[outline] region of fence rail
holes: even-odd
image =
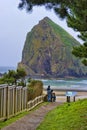
[[[43,101],[44,96],[43,95],[35,98],[34,100],[28,102],[27,99],[27,91],[28,91],[27,87],[17,86],[19,87],[15,86],[10,86],[4,85],[0,85],[0,120],[8,119],[9,118],[16,115],[21,112],[28,110],[30,110]]]
[[[34,100],[28,102],[27,105],[27,110],[30,110],[40,103],[43,102],[44,96],[44,95],[36,97]]]

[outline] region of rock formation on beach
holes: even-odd
[[[68,33],[62,28],[58,25],[52,21],[47,17],[46,17],[43,19],[35,26],[33,28],[27,35],[23,50],[22,55],[22,60],[18,65],[18,67],[23,67],[25,68],[27,73],[30,77],[41,78],[61,78],[78,77],[87,77],[87,67],[82,64],[80,60],[81,59],[76,58],[72,53],[73,46],[78,46],[81,44],[76,40]]]

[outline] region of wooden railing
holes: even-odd
[[[17,86],[7,86],[6,84],[4,85],[0,85],[0,120],[2,120],[7,119],[20,113],[21,112],[25,111],[30,110],[43,101],[44,96],[43,95],[35,98],[34,100],[28,102],[27,99],[27,91],[28,91],[27,87]]]
[[[42,102],[43,102],[44,98],[44,95],[40,96],[39,96],[35,98],[35,99],[28,102],[27,105],[27,110],[30,110]]]

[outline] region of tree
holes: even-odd
[[[16,72],[13,70],[9,70],[7,74],[6,72],[1,79],[0,77],[0,84],[6,83],[9,84],[14,84],[15,82],[15,78],[14,77]]]
[[[26,75],[26,73],[24,69],[23,68],[19,68],[18,70],[17,68],[17,73],[19,78],[24,78]]]
[[[81,45],[79,47],[74,47],[74,48],[72,52],[76,57],[81,57],[82,60],[82,62],[85,66],[87,66],[87,60],[85,58],[87,58],[87,43],[84,43],[84,45]],[[86,57],[84,58],[84,57]]]
[[[6,83],[9,84],[15,84],[16,85],[17,84],[17,80],[21,79],[20,85],[23,85],[24,87],[24,81],[26,74],[25,70],[22,68],[17,69],[16,71],[12,70],[9,70],[7,74],[6,72],[1,79],[0,77],[0,84]]]
[[[23,69],[25,68],[18,68],[17,71],[17,75],[19,79],[21,79],[20,83],[17,85],[21,86],[19,85],[25,86],[25,76],[27,75],[25,70]]]
[[[78,52],[78,57],[80,57],[81,58],[84,65],[87,65],[87,0],[36,0],[38,1],[34,0],[21,0],[21,2],[19,4],[19,8],[24,9],[22,8],[26,8],[27,11],[32,11],[33,7],[33,6],[37,5],[39,6],[43,5],[47,8],[46,9],[50,8],[48,9],[53,9],[58,16],[63,19],[65,18],[68,26],[72,28],[76,31],[79,31],[80,33],[81,34],[77,36],[82,39],[84,42],[84,44],[79,47],[74,47],[73,52],[73,53],[76,57]],[[80,51],[80,49],[83,54],[85,50],[86,55],[81,56]],[[84,48],[86,49],[82,49],[81,49],[82,48]]]

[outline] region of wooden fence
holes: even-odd
[[[42,102],[44,97],[43,95],[35,98],[34,100],[28,102],[27,99],[27,87],[18,86],[14,86],[0,85],[0,120],[8,119],[9,118],[16,115],[21,112],[28,110],[30,110],[37,105]]]

